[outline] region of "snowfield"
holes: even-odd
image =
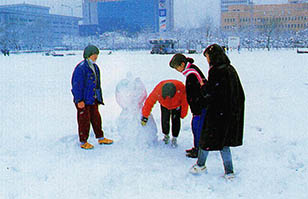
[[[82,51],[76,52],[76,56],[53,57],[40,54],[12,54],[8,57],[0,56],[0,122],[0,198],[7,199],[104,199],[134,198],[139,199],[168,199],[207,198],[211,199],[240,198],[303,199],[307,197],[308,178],[308,135],[307,131],[308,89],[308,54],[297,54],[296,50],[243,51],[239,54],[235,51],[229,53],[229,57],[239,74],[246,94],[244,146],[231,149],[236,177],[233,181],[226,181],[223,177],[223,166],[219,152],[211,152],[207,161],[208,172],[198,176],[188,174],[189,169],[197,160],[186,158],[184,150],[192,147],[193,139],[191,131],[191,113],[183,120],[177,149],[162,143],[159,103],[157,103],[152,112],[157,128],[158,143],[153,146],[145,144],[146,135],[138,135],[139,121],[133,122],[120,116],[123,110],[116,100],[115,93],[117,84],[130,73],[135,78],[140,78],[149,94],[159,81],[166,79],[185,80],[184,76],[169,67],[169,61],[173,55],[152,55],[147,51],[116,51],[110,55],[106,52],[102,51],[97,62],[101,69],[102,84],[105,106],[100,106],[105,136],[114,140],[114,144],[109,146],[98,145],[91,129],[89,142],[95,145],[94,150],[82,150],[79,146],[77,132],[76,110],[72,101],[70,80],[74,68],[82,59]],[[207,76],[208,69],[206,59],[200,54],[190,55]],[[139,118],[138,112],[133,118]]]

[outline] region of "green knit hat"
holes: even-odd
[[[98,55],[99,54],[99,50],[96,46],[92,45],[88,45],[84,50],[83,57],[86,59],[90,57],[91,55],[96,54]]]
[[[176,90],[176,86],[172,83],[165,83],[162,88],[162,97],[165,99],[168,95],[171,98],[175,96]]]

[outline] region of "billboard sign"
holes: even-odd
[[[159,0],[158,12],[159,14],[159,32],[166,32],[167,28],[167,8],[166,1],[168,0]]]

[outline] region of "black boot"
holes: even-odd
[[[189,152],[187,152],[186,156],[190,158],[197,158],[198,156],[198,149],[194,148]]]
[[[186,153],[191,153],[194,149],[195,151],[195,147],[190,148],[192,149],[188,149],[187,148]]]

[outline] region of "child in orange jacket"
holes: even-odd
[[[180,118],[185,118],[187,114],[188,110],[188,102],[187,104],[185,85],[181,81],[175,80],[164,80],[159,83],[150,94],[146,100],[142,109],[142,114],[143,116],[141,122],[142,126],[146,125],[146,123],[154,105],[158,101],[161,105],[161,119],[162,131],[165,136],[163,140],[167,145],[169,143],[170,119],[171,117],[172,125],[172,139],[171,145],[176,148],[177,144],[177,138],[179,134],[180,130],[181,124]]]

